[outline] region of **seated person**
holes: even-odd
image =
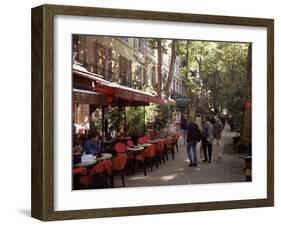
[[[81,143],[80,144],[79,140],[75,139],[73,141],[73,147],[72,151],[73,149],[73,154],[82,154],[83,150]]]
[[[82,146],[80,141],[76,139],[74,139],[73,142],[73,146],[72,150],[73,156],[72,154],[73,164],[75,164],[80,163],[81,161],[81,157],[83,150]]]
[[[90,154],[95,155],[99,154],[101,150],[100,137],[99,133],[98,132],[94,132],[91,134],[89,134],[89,138],[84,144],[84,148],[85,154]]]
[[[114,140],[115,140],[117,136],[116,137],[116,132],[112,124],[109,128],[109,134],[108,132],[109,138],[109,139]]]

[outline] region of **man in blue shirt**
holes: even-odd
[[[99,153],[100,153],[101,147],[99,140],[99,133],[95,132],[93,134],[89,135],[89,139],[84,143],[84,146],[85,154],[89,154],[96,155]]]

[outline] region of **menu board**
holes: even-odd
[[[251,142],[252,130],[252,105],[250,100],[247,100],[245,104],[244,120],[243,129],[243,137],[242,135],[243,140],[247,142]]]

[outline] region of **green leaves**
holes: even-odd
[[[178,46],[178,52],[183,60],[184,64],[182,69],[182,73],[185,77],[188,93],[191,97],[192,105],[196,105],[195,108],[199,108],[202,104],[206,111],[209,108],[227,108],[231,113],[236,114],[241,108],[244,102],[250,95],[251,90],[248,77],[249,71],[249,59],[248,55],[251,51],[248,53],[249,43],[214,42],[212,41],[188,41],[179,41]],[[199,101],[197,103],[193,101]]]

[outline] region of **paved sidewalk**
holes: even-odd
[[[222,132],[222,139],[218,147],[214,141],[213,148],[213,152],[212,163],[203,163],[200,157],[198,168],[192,168],[188,167],[189,163],[186,152],[186,148],[181,137],[179,141],[179,152],[176,152],[174,161],[169,155],[169,161],[159,166],[158,170],[154,165],[153,171],[151,173],[150,168],[147,168],[147,176],[144,176],[142,171],[137,172],[131,176],[126,176],[125,180],[126,182],[126,187],[160,186],[161,185],[174,185],[197,184],[215,183],[236,182],[246,181],[243,169],[244,165],[244,160],[238,157],[241,155],[235,150],[232,141],[232,137],[236,135],[230,132],[228,127]],[[115,176],[115,187],[121,187],[122,183],[118,176]],[[197,147],[198,157],[200,152],[200,143],[198,143]],[[200,154],[203,158],[203,153]]]

